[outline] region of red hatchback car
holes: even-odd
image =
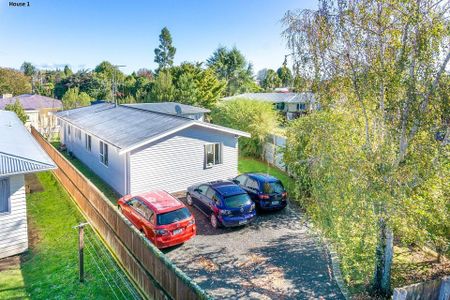
[[[118,207],[127,219],[131,221],[137,229],[144,233],[147,238],[158,248],[164,248],[174,246],[185,242],[196,235],[196,227],[194,217],[189,210],[183,203],[166,192],[157,190],[135,196],[127,195],[118,200]]]

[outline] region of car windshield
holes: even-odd
[[[185,207],[180,209],[173,211],[157,215],[157,224],[160,225],[165,225],[173,223],[184,220],[190,217],[191,215],[190,211]]]
[[[284,192],[285,191],[283,186],[281,182],[279,181],[275,182],[268,182],[264,183],[264,190],[263,192],[267,194],[280,194]]]
[[[247,193],[243,194],[240,194],[227,197],[224,200],[226,206],[230,208],[237,208],[251,204],[251,200]]]

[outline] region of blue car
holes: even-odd
[[[194,205],[203,213],[210,218],[211,225],[215,228],[222,226],[229,227],[245,225],[251,222],[256,217],[255,205],[245,190],[244,190],[232,182],[226,181],[215,181],[196,185],[189,187],[187,191],[186,198],[188,205]]]
[[[270,211],[271,210],[280,210],[287,206],[287,193],[281,181],[275,177],[267,174],[255,173],[246,173],[235,177],[232,181],[237,184],[249,194],[251,198],[255,203],[258,209]]]

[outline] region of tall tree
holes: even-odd
[[[63,73],[64,72],[65,77],[71,76],[73,73],[73,72],[69,66],[67,65],[65,65],[64,69]]]
[[[18,118],[25,124],[28,119],[28,117],[25,112],[25,111],[19,101],[20,100],[16,100],[15,103],[11,104],[7,104],[5,107],[5,110],[15,112]]]
[[[155,57],[154,61],[159,65],[158,70],[162,70],[172,66],[174,58],[176,52],[176,48],[172,44],[172,38],[169,30],[165,26],[161,31],[159,38],[160,44],[154,51]]]
[[[252,65],[247,62],[243,54],[235,47],[229,50],[225,47],[221,46],[215,51],[211,57],[207,59],[207,66],[213,69],[216,73],[219,79],[227,81],[226,95],[234,95],[238,93],[252,92],[258,90],[258,86],[253,79],[253,72]]]
[[[366,192],[372,196],[370,208],[376,216],[378,232],[373,281],[373,289],[380,294],[390,294],[390,277],[392,265],[395,215],[408,214],[406,198],[414,186],[435,172],[445,152],[442,148],[448,143],[450,132],[448,125],[442,122],[443,103],[436,91],[450,59],[449,9],[450,3],[432,0],[409,0],[400,2],[395,0],[371,0],[353,1],[323,0],[318,11],[305,10],[285,13],[284,22],[286,28],[284,32],[291,50],[295,53],[294,59],[302,66],[303,76],[316,82],[318,94],[325,107],[333,108],[338,101],[340,108],[350,112],[356,120],[362,120],[361,124],[364,134],[363,154],[359,162],[369,167],[364,175],[371,179],[366,184]],[[435,128],[445,127],[446,135],[440,143],[433,139]],[[435,155],[429,160],[423,159],[431,154]]]
[[[285,87],[289,87],[292,85],[293,77],[291,72],[289,68],[285,65],[281,66],[283,67],[278,68],[277,72],[278,76],[281,81],[282,85]]]
[[[0,68],[0,94],[4,94],[9,93],[16,95],[31,93],[32,89],[29,78],[22,73],[18,71],[11,69],[4,68]]]
[[[175,93],[175,89],[172,76],[169,70],[161,70],[152,85],[151,91],[145,100],[147,102],[157,102],[174,101]]]
[[[268,69],[264,78],[262,82],[262,87],[267,90],[273,90],[273,89],[281,86],[282,85],[282,81],[280,79],[278,75],[274,70],[270,69]]]
[[[20,70],[27,76],[31,76],[30,77],[36,74],[37,70],[35,66],[32,63],[28,62],[24,62],[21,66]]]

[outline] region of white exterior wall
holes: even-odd
[[[11,256],[21,253],[27,250],[28,246],[27,221],[26,208],[26,197],[24,185],[24,175],[16,175],[9,177],[10,197],[10,212],[0,214],[0,258]]]
[[[61,130],[60,134],[61,138],[61,142],[67,146],[67,150],[72,152],[73,155],[82,162],[107,183],[117,192],[122,195],[126,194],[126,177],[125,173],[126,167],[125,163],[126,161],[126,155],[119,155],[118,150],[115,146],[108,144],[109,162],[108,166],[105,166],[100,160],[100,148],[99,144],[100,140],[95,136],[91,135],[91,151],[88,151],[85,146],[85,132],[81,129],[81,141],[76,134],[76,128],[71,124],[71,134],[68,136],[67,129],[68,123],[64,121],[61,121]]]
[[[230,178],[238,175],[238,139],[232,134],[228,134],[209,129],[193,126],[131,152],[130,157],[130,190],[131,194],[136,194],[148,191],[154,189],[163,189],[169,192],[183,191],[189,186],[196,183]],[[212,168],[205,169],[204,145],[207,143],[215,143],[219,142],[223,144],[222,157],[222,164],[212,166]]]

